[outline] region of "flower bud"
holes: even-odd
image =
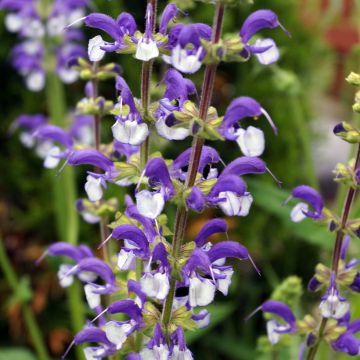
[[[306,315],[303,320],[298,320],[297,325],[300,332],[304,333],[315,332],[317,328],[317,323],[315,319],[310,315]]]
[[[328,342],[334,341],[339,338],[340,335],[346,332],[346,327],[338,326],[337,325],[337,321],[334,319],[328,319],[328,320],[325,327],[323,335],[326,341],[330,341]]]
[[[90,80],[92,77],[92,71],[89,69],[84,69],[80,71],[80,78],[83,80]]]
[[[333,131],[335,135],[341,138],[345,141],[353,144],[358,143],[360,142],[360,134],[359,130],[353,127],[353,126],[346,122],[343,122],[338,124],[334,127]],[[360,104],[358,104],[359,110],[360,113]],[[354,107],[357,105],[355,103]]]
[[[347,82],[352,85],[359,86],[360,86],[360,75],[354,72],[351,72],[346,79]]]
[[[295,306],[298,302],[303,293],[303,289],[302,282],[300,278],[296,276],[290,276],[285,279],[274,291],[271,297],[272,299],[284,302],[291,307]]]

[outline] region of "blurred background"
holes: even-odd
[[[306,293],[306,285],[319,261],[328,264],[334,237],[325,230],[307,220],[300,224],[291,223],[289,219],[290,206],[281,206],[294,186],[305,183],[320,189],[330,208],[341,210],[343,192],[332,180],[332,172],[337,162],[346,161],[351,155],[351,149],[332,135],[333,126],[340,121],[357,121],[351,110],[354,89],[345,83],[344,78],[351,71],[360,71],[360,2],[355,0],[255,0],[254,5],[228,10],[223,32],[236,32],[248,14],[258,8],[269,8],[277,13],[281,22],[293,34],[289,40],[280,29],[269,32],[280,47],[282,56],[278,64],[267,67],[260,66],[255,59],[243,64],[220,65],[218,73],[213,103],[222,112],[234,97],[242,95],[253,96],[269,112],[279,128],[279,135],[275,137],[265,122],[258,122],[267,135],[267,146],[264,158],[270,168],[284,184],[280,190],[269,176],[247,178],[255,200],[249,218],[229,218],[230,237],[246,245],[263,274],[260,278],[248,264],[235,262],[236,273],[229,296],[217,295],[216,304],[211,307],[213,322],[208,328],[189,334],[188,341],[196,359],[296,359],[299,343],[291,339],[284,350],[271,349],[263,337],[266,332],[265,323],[260,314],[245,323],[244,318],[263,301],[271,296],[288,300],[300,316],[312,311],[318,299],[317,295]],[[10,51],[16,40],[15,36],[7,33],[3,25],[4,14],[0,14],[0,64],[1,82],[0,161],[3,168],[0,178],[0,235],[18,278],[18,291],[13,292],[2,276],[0,282],[0,360],[29,360],[37,358],[24,321],[22,301],[27,301],[39,324],[51,356],[58,359],[72,338],[65,293],[59,286],[56,275],[57,262],[50,260],[37,267],[33,264],[48,245],[60,239],[56,232],[54,203],[51,190],[54,174],[42,168],[42,162],[30,151],[22,146],[17,136],[8,136],[8,129],[15,118],[22,113],[47,113],[46,95],[28,92],[10,64]],[[146,1],[94,0],[94,10],[115,16],[123,10],[131,12],[141,25]],[[211,6],[189,0],[178,0],[179,6],[189,12],[191,19],[211,24],[213,11]],[[140,62],[121,56],[114,56],[113,60],[119,62],[124,70],[124,76],[138,97]],[[80,223],[80,241],[94,246],[99,242],[97,226]],[[192,240],[206,220],[217,215],[213,210],[191,219],[186,239]],[[74,106],[82,96],[84,83],[80,81],[66,88],[68,107]],[[218,143],[217,147],[226,162],[241,155],[237,145]],[[163,141],[160,145],[168,156],[174,156],[180,152],[180,146],[171,147]],[[318,359],[337,359],[343,358],[322,347]],[[109,98],[114,98],[114,87],[110,80],[100,91]],[[82,195],[85,171],[77,169],[78,194]],[[109,134],[113,120],[109,118],[103,122],[103,131]],[[355,316],[360,314],[360,299],[353,297]],[[110,192],[121,200],[124,194],[116,187]],[[359,255],[359,245],[353,242],[350,250],[355,255]],[[360,203],[355,202],[354,213],[360,214]],[[201,73],[191,78],[199,84]],[[173,218],[174,210],[169,208],[169,219]],[[165,1],[159,0],[160,8],[165,7]],[[87,30],[89,37],[97,33]],[[184,150],[190,144],[183,143]]]

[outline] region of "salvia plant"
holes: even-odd
[[[85,8],[88,4],[89,0],[58,0],[53,2],[30,0],[4,0],[0,2],[0,9],[5,9],[10,11],[5,18],[5,25],[7,30],[18,35],[19,43],[15,45],[12,51],[11,58],[13,66],[24,78],[27,88],[32,91],[39,91],[43,89],[45,85],[47,71],[49,67],[53,67],[61,80],[65,83],[72,83],[78,79],[78,72],[68,67],[69,60],[75,57],[86,56],[86,50],[83,45],[84,36],[81,30],[74,27],[71,30],[64,32],[64,28],[68,23],[68,21],[75,20],[85,14]]]
[[[320,194],[310,186],[302,185],[294,188],[288,201],[293,199],[298,201],[291,211],[290,217],[293,222],[298,223],[307,218],[320,223],[328,228],[329,232],[334,234],[334,243],[331,264],[317,264],[313,276],[308,283],[308,291],[319,293],[319,304],[313,314],[308,314],[301,318],[296,317],[288,301],[268,300],[253,312],[261,311],[266,314],[268,339],[272,345],[280,346],[288,344],[284,335],[301,336],[303,342],[299,350],[299,359],[305,359],[310,360],[315,358],[321,343],[327,343],[334,351],[352,356],[360,355],[360,340],[356,337],[360,330],[360,319],[353,316],[351,310],[351,295],[359,292],[360,273],[357,268],[360,260],[348,257],[348,251],[352,239],[359,239],[360,220],[351,218],[351,209],[359,186],[360,146],[360,130],[346,121],[334,126],[334,135],[347,142],[356,146],[355,157],[345,164],[341,163],[337,164],[334,171],[334,181],[348,188],[344,201],[342,213],[338,215],[326,207]],[[345,79],[355,87],[360,87],[360,74],[352,73]],[[355,112],[359,113],[359,94],[357,91],[353,108]],[[302,291],[296,291],[298,295]]]
[[[244,179],[246,175],[268,173],[280,184],[260,157],[265,149],[265,134],[256,126],[241,126],[245,118],[266,120],[276,135],[278,131],[267,111],[253,98],[242,96],[233,99],[222,116],[211,103],[217,68],[227,62],[245,62],[254,57],[264,66],[275,63],[280,55],[274,40],[260,36],[263,29],[279,29],[290,35],[273,11],[265,9],[251,13],[235,34],[221,34],[227,9],[250,1],[224,0],[203,1],[214,8],[214,24],[191,23],[175,3],[168,3],[159,16],[157,0],[148,0],[144,14],[144,24],[137,24],[131,13],[123,12],[115,19],[103,13],[85,13],[88,2],[84,0],[69,1],[1,0],[0,8],[8,10],[5,20],[7,29],[18,34],[19,42],[12,51],[12,61],[31,91],[39,91],[44,87],[49,66],[66,84],[81,78],[84,82],[84,95],[71,115],[72,122],[65,128],[55,125],[44,115],[21,115],[14,121],[13,130],[19,130],[22,144],[34,149],[48,169],[56,169],[59,178],[66,167],[80,167],[84,172],[84,198],[78,199],[74,205],[84,221],[99,227],[98,249],[91,249],[83,238],[80,246],[64,241],[51,244],[37,263],[48,257],[61,257],[58,272],[59,284],[65,288],[81,282],[89,311],[89,316],[63,356],[67,356],[72,347],[82,345],[86,359],[193,359],[192,353],[186,345],[185,332],[207,327],[212,320],[206,306],[214,302],[217,290],[227,296],[234,270],[227,260],[231,258],[249,261],[256,272],[260,273],[246,247],[228,238],[226,221],[222,218],[210,219],[191,242],[185,237],[189,214],[202,212],[207,208],[218,208],[227,216],[248,217],[254,199]],[[288,304],[275,300],[265,301],[258,309],[267,315],[267,330],[270,343],[279,347],[285,334],[306,336],[299,355],[313,360],[321,341],[327,341],[334,350],[354,355],[359,353],[360,342],[354,335],[360,331],[360,319],[351,320],[349,300],[344,296],[360,289],[356,259],[348,260],[346,254],[351,238],[359,235],[359,219],[349,219],[351,205],[359,183],[360,150],[355,161],[337,166],[335,179],[349,188],[343,212],[340,217],[325,208],[320,195],[309,186],[299,186],[292,191],[291,198],[299,200],[291,212],[294,223],[309,218],[327,225],[336,236],[332,266],[318,264],[308,290],[322,292],[317,313],[298,320]],[[123,56],[130,56],[142,64],[140,80],[141,95],[138,99],[126,81],[127,75],[118,64]],[[165,158],[155,145],[159,136],[171,142],[193,139],[191,147],[181,152],[173,159]],[[222,141],[225,150],[227,141],[236,141],[242,155],[228,164],[224,163],[219,152],[210,145],[215,141]],[[349,143],[360,143],[360,131],[347,122],[335,127],[334,133]],[[101,83],[112,81],[117,98],[107,100],[101,92]],[[107,197],[108,186],[124,187],[127,193],[124,199]],[[82,46],[84,25],[99,33],[88,41],[87,50]],[[188,76],[204,68],[202,87],[198,89]],[[168,224],[167,211],[171,205],[177,207],[175,224]],[[212,234],[223,234],[223,241],[214,244],[208,240]],[[163,73],[153,75],[153,63],[162,63]],[[297,278],[289,278],[285,288],[300,286]],[[360,86],[360,76],[353,74],[348,78],[353,85]],[[111,129],[106,129],[102,121],[105,117],[114,119]],[[119,61],[106,63],[107,53],[115,53]],[[111,134],[111,142],[102,141]],[[353,110],[359,111],[358,99]],[[153,83],[157,83],[156,91],[152,91]]]

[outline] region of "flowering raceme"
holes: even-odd
[[[24,79],[28,89],[32,91],[40,91],[44,88],[46,79],[46,73],[49,68],[49,63],[55,62],[55,69],[53,69],[64,83],[72,83],[78,79],[78,72],[70,68],[68,64],[72,59],[85,56],[86,52],[82,44],[84,37],[83,33],[78,29],[73,29],[70,31],[64,32],[65,27],[79,17],[83,16],[85,9],[88,4],[89,0],[77,0],[73,1],[65,0],[57,0],[53,2],[51,9],[49,9],[36,0],[2,0],[0,3],[0,9],[4,9],[9,11],[5,18],[5,25],[7,30],[18,35],[20,42],[13,48],[12,55],[12,63],[14,67]],[[46,43],[51,43],[51,52],[46,48]]]
[[[358,176],[360,165],[360,132],[356,127],[344,122],[335,126],[334,134],[345,141],[358,146],[356,156],[347,164],[337,164],[335,171],[335,180],[348,188],[341,217],[325,207],[322,197],[316,190],[306,185],[296,186],[287,202],[292,199],[301,200],[292,209],[290,215],[291,220],[296,223],[309,219],[326,225],[329,231],[336,234],[332,257],[332,263],[330,267],[320,263],[315,268],[315,272],[308,284],[308,291],[313,292],[322,292],[315,316],[308,314],[302,319],[296,320],[295,315],[286,303],[270,300],[266,302],[257,309],[274,315],[274,319],[268,320],[267,325],[267,331],[269,340],[272,345],[279,344],[285,345],[284,334],[300,335],[305,339],[299,351],[299,359],[306,359],[311,360],[315,358],[321,342],[326,341],[334,351],[353,356],[360,356],[360,342],[356,335],[360,330],[360,318],[351,319],[355,316],[351,304],[351,295],[359,293],[359,272],[357,268],[360,260],[353,258],[347,261],[347,256],[351,240],[359,238],[359,219],[351,219],[351,208],[355,194],[359,187]],[[346,80],[359,88],[360,84],[357,80],[359,76],[353,73]],[[356,102],[353,107],[354,111],[359,112],[357,105],[358,97],[355,98]]]
[[[275,14],[269,10],[257,10],[246,19],[238,35],[229,40],[221,40],[221,33],[225,7],[221,1],[215,2],[216,14],[213,28],[206,24],[171,24],[183,14],[172,2],[166,6],[156,26],[156,1],[148,1],[145,17],[145,31],[141,33],[132,15],[123,11],[116,20],[104,14],[93,13],[84,17],[77,13],[86,5],[86,1],[55,3],[39,38],[46,35],[73,41],[80,39],[79,30],[72,28],[83,20],[86,26],[105,32],[113,40],[105,41],[100,34],[89,40],[87,59],[80,47],[73,48],[66,42],[57,48],[58,75],[69,80],[73,71],[86,81],[85,97],[77,104],[73,123],[67,130],[50,124],[40,115],[18,117],[13,128],[21,128],[21,139],[26,146],[34,146],[44,160],[44,167],[61,169],[66,166],[88,167],[83,180],[86,198],[78,199],[76,207],[86,222],[100,224],[101,237],[98,243],[103,255],[101,259],[85,245],[75,246],[61,241],[49,246],[44,255],[64,257],[70,261],[60,265],[58,276],[61,286],[68,287],[77,279],[83,284],[84,295],[94,316],[74,338],[72,345],[93,344],[84,348],[86,359],[100,359],[117,353],[128,359],[193,359],[192,353],[186,346],[184,331],[209,326],[210,314],[205,307],[214,301],[217,293],[228,294],[234,269],[228,262],[230,258],[248,261],[259,272],[247,248],[238,242],[229,239],[226,221],[220,218],[210,219],[198,233],[194,241],[184,238],[188,214],[194,212],[201,213],[207,208],[218,208],[227,216],[249,216],[254,198],[246,182],[247,175],[260,175],[270,171],[260,157],[265,149],[265,133],[253,126],[242,128],[242,120],[265,116],[276,134],[277,130],[269,115],[256,100],[242,95],[232,101],[222,117],[210,103],[217,66],[222,62],[245,62],[253,53],[262,65],[278,61],[279,53],[274,40],[259,39],[253,44],[252,37],[263,29],[283,28]],[[123,75],[118,65],[101,63],[109,51],[124,55],[129,54],[142,63],[141,97],[137,98],[126,82],[126,70]],[[274,343],[282,332],[293,333],[296,328],[294,317],[289,309],[272,301],[262,304],[261,310],[280,316],[287,324],[272,321],[269,326]],[[157,151],[150,152],[149,144],[158,135],[169,141],[180,141],[192,136],[194,144],[171,160]],[[218,152],[205,141],[237,141],[243,155],[225,165]],[[150,77],[153,61],[162,61],[169,66],[158,80],[158,99],[152,99]],[[117,96],[115,103],[99,95],[99,83],[112,79]],[[8,20],[14,29],[17,21],[25,16],[22,6],[14,7],[4,0],[0,5],[10,11]],[[206,68],[200,101],[195,100],[198,90],[195,83],[184,76],[199,71],[203,64]],[[292,195],[306,201],[315,208],[315,213],[302,206],[304,216],[320,217],[322,209],[311,197],[301,193]],[[128,193],[123,203],[106,195],[109,184],[128,188]],[[113,135],[109,143],[102,143],[101,121],[104,116],[113,116],[115,122],[106,132]],[[169,206],[176,206],[177,214],[173,232],[168,228],[166,212]],[[44,76],[42,47],[37,53],[36,71]],[[223,234],[223,241],[214,244],[208,240],[212,234]],[[29,2],[30,10],[42,28],[44,19],[37,15]],[[330,288],[328,298],[336,295],[336,289]],[[67,55],[61,54],[61,47],[68,47]],[[22,33],[21,26],[16,31]]]

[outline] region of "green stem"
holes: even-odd
[[[310,349],[307,356],[307,360],[314,360],[320,344],[321,343],[323,334],[326,326],[327,320],[326,318],[323,318],[320,325],[318,339],[314,346],[310,348]]]
[[[303,170],[306,175],[308,183],[311,187],[317,188],[319,184],[318,179],[316,175],[314,162],[312,153],[311,148],[311,144],[309,132],[309,125],[304,120],[304,111],[300,95],[289,95],[289,105],[292,110],[293,114],[293,119],[295,123],[300,144],[301,144],[302,156],[304,160],[303,165]]]
[[[342,245],[345,234],[344,232],[350,213],[352,205],[356,192],[356,191],[352,186],[348,190],[347,194],[343,208],[341,219],[340,228],[337,230],[334,248],[332,258],[332,270],[336,275],[338,271]],[[319,346],[322,340],[323,333],[325,329],[327,321],[326,317],[322,319],[319,329],[317,340],[314,346],[310,348],[307,356],[307,360],[314,360]],[[353,170],[358,169],[360,165],[360,143],[358,146],[355,164]]]
[[[217,67],[217,64],[210,64],[206,66],[205,70],[199,109],[199,117],[206,123],[209,106],[211,102],[213,91]],[[188,215],[187,209],[183,206],[178,206],[175,222],[174,233],[172,248],[172,255],[175,261],[176,262],[180,253],[185,233],[187,223]],[[192,143],[192,150],[187,178],[185,184],[185,189],[189,189],[194,185],[198,171],[201,153],[205,140],[197,136],[195,136]],[[169,324],[171,320],[172,308],[176,287],[176,280],[172,276],[170,283],[170,289],[163,308],[162,315],[162,324],[168,336],[168,332]],[[221,34],[225,8],[219,1],[216,5],[213,26],[212,41],[213,45],[219,42]]]
[[[45,343],[35,317],[29,304],[25,302],[22,302],[21,306],[28,333],[32,341],[34,347],[40,360],[50,360]],[[0,237],[0,267],[2,268],[5,278],[13,293],[17,292],[19,284],[17,276],[15,272],[7,255],[2,239]]]
[[[94,139],[95,147],[97,151],[101,151],[100,146],[101,148],[101,118],[100,114],[94,114]],[[100,243],[103,243],[107,239],[109,235],[108,220],[107,216],[102,216],[100,220],[99,228],[100,232]],[[111,254],[110,243],[103,245],[103,259],[107,264],[111,265]],[[97,78],[93,77],[92,84],[92,88],[93,100],[96,100],[99,95],[99,91],[98,90],[99,86]],[[94,62],[92,67],[93,75],[95,76],[98,71],[98,62]],[[102,170],[96,167],[95,167],[94,171],[98,173]],[[110,295],[107,302],[111,301],[110,300]]]
[[[141,100],[142,116],[144,121],[149,124],[149,105],[151,101],[151,80],[153,64],[153,60],[142,63],[141,80]],[[149,158],[150,148],[150,140],[149,135],[141,146],[140,149],[140,157],[139,162],[140,170],[143,171],[144,170]],[[152,24],[152,31],[154,34],[156,25],[157,7],[157,0],[148,0],[148,3],[151,3],[153,11]],[[142,275],[143,269],[143,263],[141,259],[137,257],[136,262],[136,280],[139,281]],[[137,332],[136,335],[135,345],[136,351],[140,351],[142,346],[143,340],[143,336],[141,332]]]
[[[66,166],[57,178],[53,172],[52,175],[53,192],[55,205],[55,212],[57,227],[58,238],[73,245],[77,245],[78,241],[78,231],[79,226],[78,215],[75,208],[76,194],[76,185],[74,169],[68,166]],[[60,81],[54,72],[49,72],[46,85],[47,100],[49,116],[53,124],[57,125],[61,127],[65,127],[66,107],[64,88]],[[67,289],[68,303],[73,330],[75,332],[81,331],[85,323],[84,310],[82,298],[82,292],[78,283],[75,283]],[[78,359],[85,359],[81,348],[78,347],[76,349]]]
[[[77,245],[78,241],[79,222],[77,212],[75,207],[76,195],[76,182],[74,169],[66,165],[59,177],[53,176],[52,180],[58,238],[73,245]],[[55,60],[53,54],[53,45],[50,39],[46,38],[44,41],[47,73],[46,90],[47,103],[49,116],[53,124],[65,128],[67,123],[65,122],[67,111],[64,88],[58,77],[55,73]],[[81,291],[80,284],[76,282],[72,286],[67,289],[67,298],[73,331],[77,332],[81,330],[85,323],[85,316]],[[39,5],[46,19],[54,2],[51,0],[41,0]],[[81,347],[76,347],[77,360],[83,360],[84,356]]]
[[[335,245],[333,253],[332,265],[332,269],[336,274],[338,270],[338,266],[340,258],[342,244],[344,236],[344,232],[350,213],[352,205],[356,192],[356,190],[351,186],[348,191],[343,209],[341,218],[341,222],[339,230],[337,231]],[[355,164],[353,169],[356,171],[360,165],[360,143],[358,147]]]

